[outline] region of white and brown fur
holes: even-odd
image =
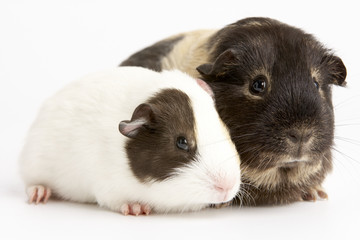
[[[152,210],[159,212],[176,212],[198,210],[209,205],[230,201],[237,193],[240,183],[240,159],[226,127],[220,119],[214,105],[212,93],[205,83],[178,71],[158,73],[147,69],[135,67],[123,67],[92,74],[70,84],[45,102],[28,134],[28,138],[20,158],[20,168],[31,202],[46,202],[51,193],[63,199],[80,202],[92,202],[124,214],[147,214]],[[178,148],[178,138],[186,138],[185,148]]]
[[[161,41],[156,44],[159,48],[164,43],[167,47],[157,59],[158,72],[164,69],[178,69],[205,80],[214,91],[216,106],[220,116],[230,130],[232,138],[242,159],[241,163],[243,186],[243,190],[248,192],[247,197],[241,198],[242,203],[248,205],[271,204],[282,204],[302,200],[311,200],[328,197],[320,187],[326,175],[332,169],[331,148],[333,143],[334,121],[331,93],[332,85],[345,86],[346,69],[340,58],[327,49],[312,36],[299,29],[269,18],[247,18],[229,25],[219,30],[196,31],[178,35],[175,41]],[[146,58],[140,50],[121,64],[126,65],[133,59],[132,64],[151,68],[152,66],[143,64]],[[260,94],[254,93],[253,86],[259,77],[266,82],[266,90]],[[136,61],[133,56],[137,56],[142,61]],[[151,45],[146,51],[151,53]]]

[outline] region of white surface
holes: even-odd
[[[0,108],[1,112],[0,127],[0,239],[58,239],[78,237],[92,239],[174,238],[231,239],[360,239],[360,138],[360,94],[359,46],[360,42],[358,26],[360,19],[355,1],[262,1],[156,1],[58,1],[27,1],[5,0],[0,2]],[[27,204],[23,186],[17,174],[17,158],[27,130],[34,118],[38,108],[44,99],[65,84],[87,73],[117,65],[132,53],[160,39],[179,32],[202,28],[218,28],[248,16],[265,16],[275,18],[301,28],[315,35],[342,58],[348,70],[348,86],[345,90],[334,86],[334,100],[336,115],[336,147],[341,153],[335,152],[334,170],[325,183],[330,200],[313,203],[296,203],[288,206],[211,210],[179,215],[155,215],[144,217],[126,217],[91,205],[52,201],[45,205],[34,206]]]

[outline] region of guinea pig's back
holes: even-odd
[[[20,158],[20,169],[22,177],[27,185],[43,184],[51,188],[54,193],[59,195],[63,198],[78,201],[94,202],[93,188],[101,179],[110,178],[112,173],[126,178],[129,172],[124,146],[126,138],[119,133],[118,126],[120,121],[130,119],[134,110],[138,104],[144,101],[157,87],[157,79],[159,74],[152,71],[134,67],[109,70],[89,75],[72,83],[47,100],[42,107],[28,134],[27,140]]]
[[[214,29],[205,29],[203,30],[199,30],[188,32],[184,34],[182,39],[178,43],[174,45],[171,51],[161,59],[161,70],[169,70],[178,69],[192,76],[196,77],[200,77],[199,73],[194,66],[199,66],[199,65],[209,61],[209,50],[207,44],[210,37],[218,31]]]

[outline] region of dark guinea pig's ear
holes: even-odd
[[[331,78],[331,83],[341,86],[345,86],[346,85],[346,81],[345,81],[347,73],[346,67],[345,66],[340,58],[336,56],[333,56],[329,57],[327,62],[329,69]]]
[[[214,63],[209,63],[203,64],[197,67],[196,70],[201,74],[204,79],[211,81],[213,81],[220,78],[225,75],[226,75],[231,66],[235,64],[236,62],[236,55],[234,50],[230,49],[228,49],[221,54],[217,57]]]
[[[154,114],[152,106],[149,104],[142,103],[134,111],[132,117],[130,121],[128,120],[121,121],[119,125],[119,129],[120,133],[127,137],[132,138],[136,137],[140,130],[144,129],[144,125],[149,125],[153,120],[154,122]]]

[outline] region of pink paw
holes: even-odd
[[[149,215],[151,211],[151,210],[150,206],[145,204],[145,205],[137,203],[132,203],[134,204],[123,204],[120,209],[120,212],[124,215],[136,215],[134,216],[143,215]]]
[[[43,185],[34,185],[36,186],[32,186],[28,187],[26,191],[29,198],[29,202],[30,204],[33,203],[37,204],[41,202],[46,203],[50,197],[51,196],[51,192],[50,188],[42,186]]]

